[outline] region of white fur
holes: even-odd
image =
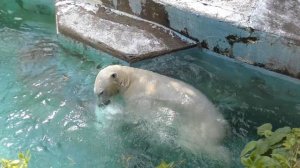
[[[141,113],[140,117],[157,122],[162,120],[166,124],[175,124],[178,131],[177,143],[183,147],[193,151],[205,150],[215,153],[219,153],[222,148],[219,148],[220,143],[224,137],[225,133],[225,121],[223,117],[205,95],[190,85],[178,80],[149,71],[135,68],[117,65],[113,65],[107,67],[100,71],[96,79],[94,87],[94,91],[97,96],[101,91],[108,92],[99,96],[100,105],[102,101],[113,100],[114,96],[119,95],[123,98],[126,108],[133,115],[138,115],[132,113]],[[111,74],[115,74],[114,78]],[[158,112],[162,115],[156,113]]]

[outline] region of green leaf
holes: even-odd
[[[2,167],[0,168],[28,168],[28,163],[30,159],[31,155],[30,157],[30,152],[28,151],[27,150],[26,154],[22,153],[23,152],[18,153],[18,160],[14,160],[2,159],[1,161],[1,165]]]
[[[281,168],[280,163],[275,160],[267,156],[263,156],[259,158],[255,161],[255,168]]]
[[[284,146],[280,143],[278,143],[273,145],[269,148],[273,150],[275,149],[282,148]]]
[[[279,154],[272,154],[272,158],[279,162],[282,167],[283,168],[287,168],[291,167],[288,159],[286,156]]]
[[[277,148],[272,151],[272,155],[277,154],[283,155],[285,157],[289,157],[289,153],[286,149],[282,148]]]
[[[261,126],[257,128],[257,134],[261,136],[265,136],[271,133],[269,132],[272,132],[272,125],[269,123],[265,123],[267,124],[264,124]]]
[[[23,153],[21,151],[18,155],[19,160],[20,159],[24,159],[25,157]]]
[[[244,166],[248,168],[296,168],[300,167],[300,128],[295,128],[291,129],[290,127],[286,127],[280,128],[273,132],[272,131],[272,126],[269,122],[257,128],[257,133],[263,137],[256,141],[252,141],[246,145],[241,154],[241,161]]]
[[[274,132],[273,134],[266,139],[268,141],[269,145],[274,145],[278,143],[283,140],[283,137],[284,139],[287,135],[287,133],[283,132]]]
[[[25,160],[28,165],[29,160],[30,162],[31,157],[30,150],[27,150],[25,156]]]
[[[288,134],[289,133],[291,132],[291,128],[289,127],[285,127],[281,128],[278,129],[274,132],[273,133],[271,136],[267,137],[267,140],[270,145],[274,145],[274,144],[278,143],[284,139],[282,138],[285,138]]]
[[[291,132],[293,130],[289,127],[282,127],[284,128],[279,128],[274,132],[278,132],[287,134]]]
[[[293,157],[289,159],[292,161],[295,162],[297,161],[297,158]]]
[[[169,163],[169,164],[164,161],[163,161],[155,168],[173,168],[174,167],[174,163],[173,162]]]
[[[252,160],[251,159],[251,158],[242,157],[241,159],[241,163],[246,167],[250,167],[254,165],[254,161]]]
[[[256,146],[257,142],[256,141],[252,141],[250,142],[246,145],[242,151],[240,156],[244,156],[254,150]]]
[[[260,139],[260,140],[257,141],[255,153],[260,155],[265,154],[268,150],[269,152],[270,146],[269,144],[268,141]]]
[[[299,139],[300,135],[300,128],[293,128],[292,130],[293,134],[295,134]]]
[[[293,134],[289,134],[288,136],[287,134],[287,137],[283,144],[284,147],[289,150],[289,149],[293,148],[293,146],[297,143],[296,138],[297,137]]]

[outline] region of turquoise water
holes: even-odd
[[[155,129],[146,123],[132,124],[124,122],[119,118],[110,123],[100,122],[95,110],[95,98],[93,94],[93,85],[95,77],[101,67],[117,62],[104,55],[96,60],[82,54],[63,48],[55,33],[54,19],[50,17],[23,12],[9,12],[1,9],[0,18],[0,128],[0,157],[9,158],[15,158],[18,152],[30,149],[32,156],[30,163],[31,168],[49,167],[56,168],[88,168],[92,167],[107,168],[129,167],[134,168],[152,168],[163,160],[170,162],[175,161],[180,168],[213,167],[225,167],[222,164],[200,155],[194,155],[173,145],[171,141],[162,142],[153,137]],[[242,167],[239,163],[239,154],[243,147],[251,138],[255,138],[255,128],[264,122],[271,122],[276,128],[287,125],[294,127],[299,127],[300,107],[300,81],[255,68],[206,53],[192,49],[167,56],[138,63],[133,66],[151,70],[185,81],[193,85],[207,95],[212,102],[218,107],[228,121],[231,127],[231,134],[225,139],[224,144],[231,152],[232,160],[232,167]]]

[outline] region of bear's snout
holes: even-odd
[[[106,105],[110,104],[111,101],[110,100],[107,100],[103,101],[98,101],[98,107],[106,106]]]

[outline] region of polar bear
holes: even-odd
[[[213,154],[220,153],[219,147],[221,142],[225,135],[225,128],[226,122],[223,117],[205,95],[190,85],[178,80],[149,71],[136,68],[118,65],[110,65],[100,71],[96,78],[94,86],[94,93],[99,98],[97,102],[99,106],[104,106],[109,104],[114,101],[114,97],[119,96],[123,98],[126,108],[137,113],[144,112],[141,116],[150,119],[149,114],[154,113],[159,109],[168,109],[166,110],[160,110],[161,113],[168,113],[169,117],[166,123],[173,122],[177,125],[178,133],[177,143],[185,148],[196,151],[205,149]]]

